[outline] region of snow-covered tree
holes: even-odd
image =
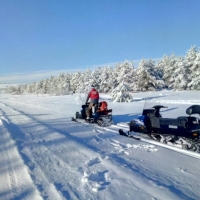
[[[14,86],[9,86],[11,87],[7,87],[5,90],[6,93],[15,94],[22,94],[19,92],[19,88]]]
[[[109,92],[112,88],[113,84],[114,81],[116,81],[111,78],[112,74],[112,68],[106,66],[106,67],[101,68],[99,78],[99,92],[105,93]]]
[[[138,77],[137,86],[139,91],[146,91],[148,90],[153,91],[164,88],[165,86],[165,84],[157,72],[156,66],[154,61],[150,59],[149,60],[145,60],[143,59],[139,64],[137,71],[137,75]]]
[[[177,66],[176,67],[177,59],[173,53],[171,56],[164,55],[161,60],[157,62],[157,68],[160,69],[160,70],[162,74],[162,78],[166,85],[166,86],[170,87],[168,86],[171,85],[174,81],[174,77],[177,75],[173,72],[175,71]]]
[[[163,58],[156,63],[152,59],[146,60],[142,60],[139,64],[138,68],[135,69],[132,61],[125,60],[124,62],[118,63],[113,67],[108,66],[100,67],[94,70],[88,69],[83,72],[76,72],[72,74],[66,73],[67,74],[62,73],[56,77],[51,76],[51,77],[40,81],[25,85],[20,86],[15,88],[14,87],[7,90],[11,92],[13,91],[17,91],[17,93],[32,93],[39,94],[62,95],[73,93],[87,93],[89,88],[92,84],[96,84],[97,88],[100,93],[110,93],[115,89],[122,84],[128,85],[131,92],[136,91],[150,91],[162,89],[168,87],[169,89],[184,90],[200,90],[200,52],[193,45],[187,52],[185,57],[177,57],[173,54],[170,56],[164,55]]]
[[[113,89],[117,87],[119,84],[123,82],[129,85],[130,85],[130,89],[131,91],[135,91],[135,84],[133,84],[135,80],[136,74],[136,69],[135,71],[133,63],[134,62],[125,60],[125,61],[121,63],[116,63],[118,64],[114,67],[112,72],[110,76],[113,81],[112,80],[112,85]]]
[[[70,86],[73,93],[75,93],[76,92],[78,87],[82,84],[83,84],[85,83],[81,81],[83,81],[82,78],[83,78],[81,72],[74,72],[76,73],[72,74],[70,82]]]
[[[185,65],[184,59],[180,57],[178,61],[178,58],[176,62],[176,67],[174,71],[173,77],[173,81],[169,86],[169,87],[174,89],[177,90],[186,90],[187,88],[188,81],[187,74],[187,69]]]
[[[188,81],[187,88],[187,89],[194,90],[199,90],[200,88],[200,53],[197,49],[196,46],[191,46],[191,47],[187,52],[185,58],[185,68],[186,68],[185,72],[187,76]]]
[[[70,93],[70,86],[69,88],[70,84],[70,76],[67,72],[66,74],[62,73],[57,77],[55,78],[56,88],[56,94],[54,95],[65,95]]]
[[[131,93],[128,91],[130,91],[130,87],[123,82],[121,83],[111,92],[112,100],[115,102],[131,102],[133,98],[132,97]]]

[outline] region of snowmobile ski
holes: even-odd
[[[135,137],[135,136],[128,134],[130,133],[126,133],[121,129],[119,129],[119,134],[123,136],[128,137],[133,139],[140,140],[140,138],[139,137]]]

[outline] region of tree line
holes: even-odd
[[[7,90],[8,93],[15,93],[19,94],[28,93],[41,94],[60,95],[64,95],[72,93],[82,93],[87,92],[91,84],[95,84],[100,93],[111,93],[121,84],[125,84],[130,92],[141,91],[153,91],[165,89],[184,90],[200,90],[200,51],[194,45],[187,51],[185,56],[165,55],[159,60],[155,61],[151,59],[142,59],[136,69],[132,61],[125,60],[124,62],[118,63],[113,67],[108,66],[100,67],[94,70],[88,69],[84,72],[66,73],[62,73],[58,76],[52,76],[43,80],[24,85],[20,85],[16,87],[9,87]]]

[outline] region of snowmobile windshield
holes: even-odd
[[[160,110],[160,109],[164,107],[164,105],[163,107],[160,103],[160,99],[158,98],[147,98],[145,101],[144,107],[142,115],[145,116],[148,114],[149,116],[149,114],[153,115],[157,117],[161,117]]]
[[[144,108],[142,109],[152,109],[156,106],[161,106],[160,101],[160,99],[156,97],[156,98],[151,97],[153,98],[151,98],[149,97],[145,99]]]

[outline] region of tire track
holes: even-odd
[[[17,198],[22,199],[36,199],[41,200],[42,198],[39,193],[35,186],[32,182],[31,178],[24,164],[16,147],[15,143],[10,136],[10,132],[9,131],[6,127],[6,121],[4,121],[4,117],[1,116],[0,119],[1,123],[0,124],[0,128],[1,136],[0,134],[1,142],[1,156],[0,160],[1,164],[0,169],[0,174],[1,180],[4,179],[3,183],[1,183],[0,188],[0,198],[5,200],[9,199],[8,200]]]
[[[26,131],[25,133],[22,127],[21,129],[18,125],[24,120],[24,124],[29,123],[31,118],[29,118],[23,114],[19,111],[8,106],[9,105],[4,104],[2,109],[4,116],[9,113],[11,117],[7,117],[3,117],[6,118],[6,121],[9,121],[9,126],[7,126],[8,132],[10,132],[16,139],[20,139],[18,138],[21,137],[24,139],[20,142],[20,147],[17,147],[22,150],[22,154],[23,152],[22,148],[23,149],[22,145],[26,144],[25,138],[26,140]],[[39,173],[43,178],[42,179],[44,183],[41,188],[41,185],[35,183],[35,186],[41,191],[39,192],[43,195],[43,199],[46,196],[50,196],[47,198],[54,200],[54,199],[63,200],[64,198],[59,191],[57,191],[56,187],[52,184],[44,174],[42,169],[37,167],[37,169]],[[17,183],[16,178],[11,175],[13,170],[11,167],[10,163],[8,166],[8,173],[11,185],[11,188],[16,187]],[[32,173],[32,181],[35,182],[34,180],[38,180],[37,179]],[[30,158],[34,158],[30,150],[29,152],[28,150]],[[21,154],[21,158],[23,158],[26,160],[29,158]],[[38,164],[33,162],[35,161],[32,161],[32,166],[36,165]],[[34,146],[34,144],[29,144],[30,146]],[[31,159],[28,161],[31,162]],[[27,134],[31,134],[30,132]],[[31,166],[27,166],[28,168]]]

